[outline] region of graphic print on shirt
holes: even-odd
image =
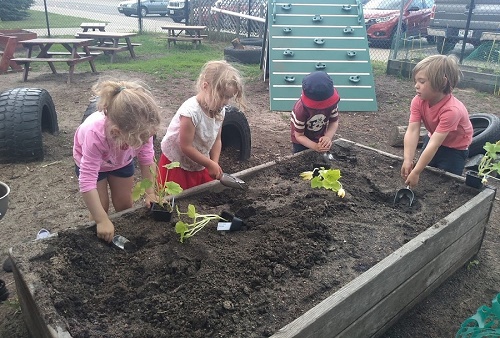
[[[306,127],[306,129],[311,131],[316,132],[322,129],[326,124],[326,119],[325,115],[321,114],[320,114],[312,116],[307,122]]]

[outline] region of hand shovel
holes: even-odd
[[[225,173],[223,173],[220,179],[221,184],[225,186],[234,188],[245,189],[245,182],[242,180],[229,174]]]
[[[127,252],[134,251],[132,250],[136,249],[136,246],[126,238],[123,236],[119,235],[115,235],[113,238],[112,243],[115,247],[123,250]]]
[[[409,206],[411,207],[412,204],[414,199],[414,194],[413,192],[408,185],[406,188],[399,189],[396,193],[393,204],[396,205],[401,199],[406,198],[409,200]]]

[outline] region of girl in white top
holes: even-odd
[[[197,95],[186,100],[178,110],[169,125],[166,134],[161,143],[162,152],[159,163],[159,171],[157,178],[161,185],[165,182],[167,171],[165,165],[172,162],[180,162],[180,167],[168,170],[168,180],[178,183],[184,190],[215,179],[220,179],[222,170],[218,162],[221,150],[221,131],[225,113],[225,107],[232,98],[240,105],[243,100],[243,87],[241,75],[235,68],[225,61],[209,61],[203,67],[197,82]]]

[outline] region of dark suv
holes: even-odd
[[[500,39],[500,0],[435,0],[435,4],[432,11],[430,24],[427,31],[430,36],[435,36],[438,52],[442,54],[447,54],[454,49],[456,43],[465,39],[467,43],[471,43],[475,47],[486,41],[491,41]],[[468,27],[467,37],[465,37],[465,32]],[[471,3],[475,4],[471,8]]]

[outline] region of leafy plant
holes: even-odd
[[[486,142],[483,147],[486,152],[482,158],[478,166],[478,173],[479,177],[482,177],[482,183],[485,184],[487,183],[487,176],[493,173],[500,174],[500,162],[498,157],[500,152],[500,140],[495,143]]]
[[[340,169],[326,169],[323,167],[319,167],[321,168],[316,168],[312,171],[301,172],[300,176],[305,180],[311,180],[311,188],[322,188],[330,190],[337,192],[337,195],[342,198],[345,197],[345,191],[342,185],[339,181],[341,174]]]
[[[194,205],[188,204],[187,212],[181,213],[177,205],[176,207],[177,213],[180,220],[176,223],[175,228],[176,233],[180,234],[180,242],[183,243],[185,239],[189,238],[193,236],[199,231],[205,227],[210,221],[215,220],[226,220],[219,215],[213,214],[199,214],[197,213]],[[190,222],[184,222],[182,219],[182,215],[187,216]]]
[[[159,183],[157,179],[158,166],[150,168],[153,177],[152,181],[146,178],[138,182],[134,187],[132,193],[132,197],[134,201],[138,200],[141,196],[148,195],[147,190],[152,188],[155,196],[149,196],[152,200],[156,202],[159,206],[172,212],[173,210],[172,204],[167,200],[168,196],[175,196],[183,191],[182,187],[177,182],[168,181],[169,170],[180,166],[180,162],[172,162],[163,166],[167,169],[165,180],[163,184]]]

